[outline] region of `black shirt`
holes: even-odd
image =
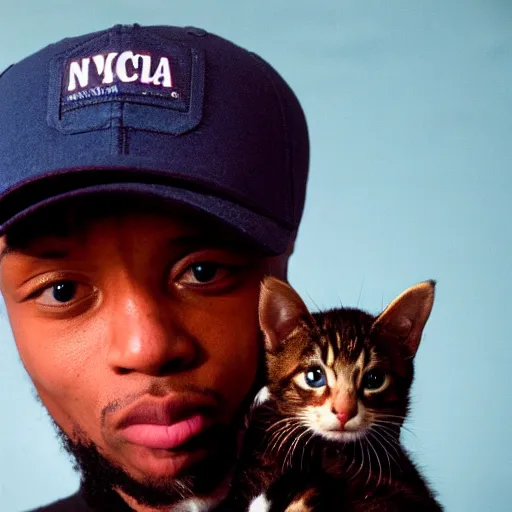
[[[50,504],[34,509],[29,512],[128,512],[133,511],[116,493],[112,493],[111,497],[108,503],[103,507],[96,508],[88,505],[84,497],[83,490],[81,487],[76,493],[66,498],[61,499]]]
[[[66,498],[57,501],[45,506],[35,509],[32,512],[94,512],[93,509],[89,508],[86,503],[82,495],[80,490],[72,495]]]

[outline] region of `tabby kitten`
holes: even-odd
[[[265,337],[267,372],[267,386],[260,393],[251,412],[238,471],[232,483],[232,491],[225,504],[225,510],[258,512],[359,511],[438,511],[442,509],[399,441],[400,429],[408,411],[409,393],[413,378],[413,360],[433,304],[435,283],[431,281],[421,283],[407,290],[396,299],[377,317],[356,309],[343,308],[312,314],[298,295],[290,286],[274,278],[266,278],[262,286],[259,308],[260,325]]]

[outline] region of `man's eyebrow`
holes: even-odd
[[[48,251],[43,251],[34,255],[36,257],[42,259],[61,259],[65,258],[69,256],[69,252],[62,250],[46,250]],[[0,264],[7,255],[12,253],[21,252],[20,250],[11,246],[5,246],[0,253]]]
[[[174,245],[183,246],[197,245],[203,243],[210,243],[210,237],[202,233],[198,233],[196,234],[185,234],[174,238],[170,238],[168,243],[172,246]]]
[[[242,242],[235,244],[233,240],[221,234],[220,235],[209,232],[202,231],[194,234],[186,234],[170,239],[168,243],[170,247],[177,247],[194,249],[198,249],[202,247],[222,249],[236,249],[240,250],[242,246]],[[69,256],[69,252],[61,249],[53,249],[40,252],[35,252],[33,256],[40,259],[63,259]],[[0,263],[8,254],[22,251],[16,247],[5,245],[0,254]]]
[[[39,253],[34,254],[37,258],[44,259],[61,259],[65,258],[69,256],[69,252],[64,250],[49,250]]]

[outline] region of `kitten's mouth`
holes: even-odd
[[[367,429],[362,416],[358,414],[346,422],[342,422],[335,418],[329,425],[324,425],[319,429],[322,436],[327,439],[339,442],[353,442],[365,438]]]
[[[321,435],[326,439],[338,442],[346,442],[344,443],[354,442],[361,439],[365,437],[365,433],[366,429],[351,430],[337,429],[332,429],[328,430],[322,430]]]

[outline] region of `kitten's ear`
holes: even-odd
[[[294,289],[284,282],[273,277],[266,277],[262,283],[259,302],[259,317],[260,327],[264,334],[265,338],[265,347],[267,351],[272,352],[276,351],[279,347],[284,339],[300,324],[301,318],[311,318],[311,314],[301,298]]]
[[[416,285],[408,289],[392,302],[380,315],[375,321],[372,327],[372,331],[377,333],[395,338],[400,342],[407,347],[410,355],[414,357],[417,351],[421,338],[423,330],[431,312],[434,300],[435,288],[435,281],[431,280]]]

